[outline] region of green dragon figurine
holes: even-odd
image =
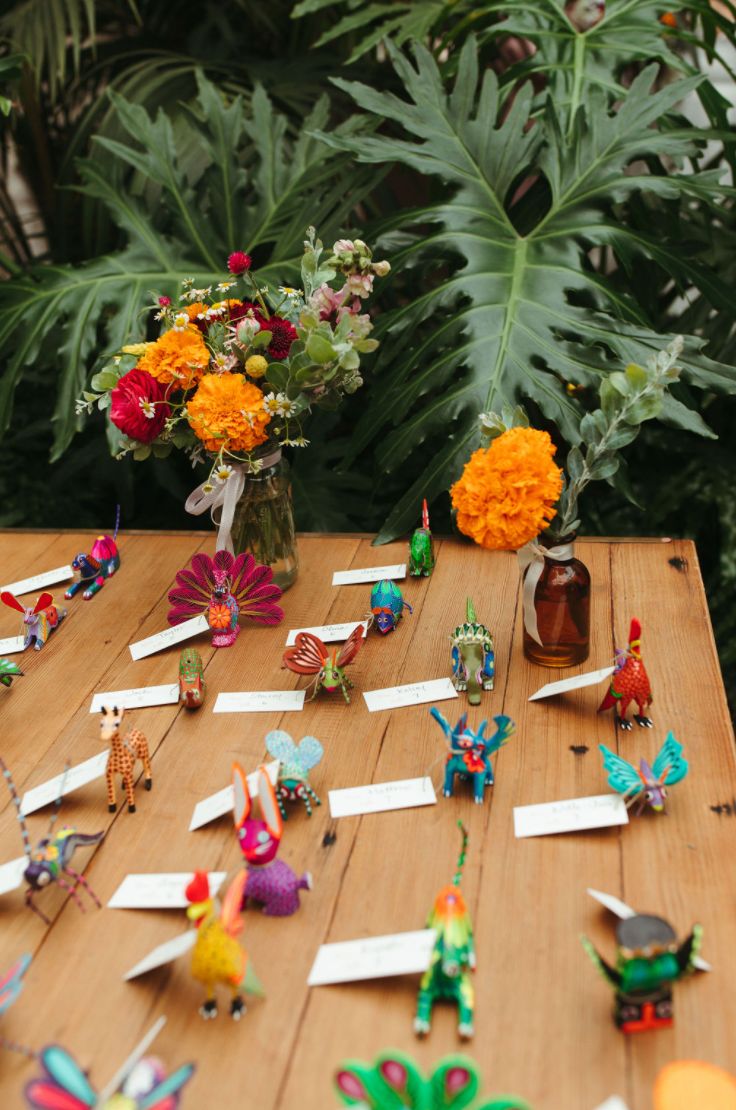
[[[426,497],[422,505],[422,525],[413,532],[409,546],[409,575],[414,576],[430,576],[435,564]]]
[[[532,1110],[527,1103],[513,1096],[498,1096],[475,1103],[481,1083],[479,1068],[474,1061],[461,1055],[451,1055],[440,1060],[426,1079],[410,1056],[391,1050],[378,1056],[372,1065],[353,1060],[345,1061],[335,1075],[336,1090],[342,1104],[362,1110],[473,1110]]]
[[[437,934],[429,967],[422,977],[418,996],[414,1030],[420,1037],[430,1032],[432,1008],[436,999],[452,999],[458,1006],[458,1031],[461,1037],[467,1039],[473,1036],[474,990],[470,974],[475,968],[475,952],[471,920],[464,899],[459,888],[467,852],[468,836],[462,822],[457,823],[462,835],[462,843],[452,884],[442,888],[437,895],[427,920],[427,928],[434,929]]]

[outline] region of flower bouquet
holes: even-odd
[[[219,526],[216,548],[236,553],[249,550],[259,562],[273,566],[275,579],[284,589],[296,578],[297,560],[289,486],[282,447],[306,447],[305,422],[313,406],[336,409],[344,395],[354,393],[362,384],[360,356],[376,349],[370,316],[361,310],[377,276],[384,276],[391,270],[388,261],[373,262],[371,249],[361,240],[338,239],[327,256],[312,227],[308,230],[301,267],[302,288],[278,287],[257,280],[248,254],[236,250],[228,259],[229,277],[213,287],[197,288],[192,280],[185,281],[177,305],[164,295],[153,306],[163,331],[156,341],[124,346],[96,373],[78,405],[78,411],[108,410],[113,453],[120,458],[131,452],[135,460],[168,455],[174,448],[185,451],[194,465],[207,460],[210,473],[186,501],[187,510],[196,514],[209,510]]]

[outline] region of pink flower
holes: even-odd
[[[322,284],[312,295],[309,302],[311,308],[318,312],[321,320],[327,320],[334,314],[339,314],[346,296],[346,286],[337,293],[328,284]]]
[[[166,402],[166,387],[145,371],[134,368],[121,377],[111,393],[112,400],[110,414],[111,422],[128,437],[143,443],[149,443],[159,435],[170,413],[170,407]]]
[[[164,296],[159,296],[158,300],[158,304],[162,307],[167,307],[171,305],[171,298],[167,296],[163,295]]]
[[[235,275],[239,275],[249,270],[251,266],[252,260],[249,255],[242,251],[236,251],[231,253],[228,259],[228,268],[231,273]]]
[[[353,240],[341,239],[334,243],[333,248],[333,254],[347,253],[351,253],[355,250],[355,246]]]
[[[346,283],[346,288],[349,294],[357,297],[366,298],[371,294],[373,287],[374,276],[371,274],[352,273],[347,276]]]

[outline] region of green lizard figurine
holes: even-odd
[[[413,532],[409,546],[409,575],[414,576],[430,576],[435,564],[426,497],[422,506],[422,525]]]

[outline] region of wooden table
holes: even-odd
[[[138,791],[138,813],[108,815],[103,779],[76,791],[64,803],[61,820],[87,831],[107,830],[85,873],[105,904],[127,872],[239,868],[240,856],[228,817],[190,834],[188,826],[194,803],[227,784],[233,757],[254,768],[264,754],[263,737],[274,726],[320,738],[327,754],[312,780],[324,802],[311,819],[296,809],[288,821],[280,858],[315,877],[298,915],[280,920],[248,910],[243,938],[268,992],[237,1025],[226,1013],[205,1024],[196,1011],[202,997],[184,959],[128,984],[121,975],[149,950],[185,928],[184,912],[95,910],[82,914],[55,889],[42,894],[50,928],[23,907],[21,891],[0,898],[0,968],[28,949],[34,956],[22,997],[2,1019],[2,1034],[36,1047],[57,1040],[70,1050],[101,1089],[158,1014],[169,1020],[155,1047],[171,1068],[191,1058],[198,1064],[184,1107],[324,1110],[336,1104],[330,1082],[337,1064],[348,1056],[366,1060],[390,1046],[411,1052],[426,1066],[459,1048],[454,1008],[438,1006],[430,1038],[419,1044],[412,1031],[418,976],[308,990],[306,977],[320,943],[421,928],[436,891],[450,880],[458,851],[457,818],[471,832],[464,891],[473,915],[478,950],[476,1036],[467,1049],[482,1063],[486,1092],[514,1091],[540,1110],[590,1110],[616,1092],[635,1110],[648,1109],[653,1078],[667,1061],[691,1056],[736,1070],[736,929],[734,882],[736,767],[732,734],[695,551],[688,541],[580,542],[579,553],[593,577],[591,669],[609,665],[615,644],[624,644],[632,614],[643,621],[643,654],[654,686],[654,729],[619,735],[610,715],[596,716],[603,685],[535,704],[526,700],[540,685],[560,676],[523,660],[516,558],[437,539],[437,566],[430,580],[406,580],[405,595],[415,608],[393,635],[372,634],[350,672],[356,687],[351,705],[324,693],[300,714],[211,714],[220,690],[295,688],[305,681],[279,667],[287,629],[360,618],[368,609],[369,586],[331,587],[332,570],[401,562],[407,554],[404,543],[373,550],[366,536],[302,537],[300,578],[285,598],[285,625],[275,629],[245,627],[233,649],[215,651],[202,636],[195,642],[205,660],[209,702],[196,714],[171,706],[140,710],[130,717],[147,734],[153,755],[154,791]],[[176,571],[198,550],[213,551],[213,537],[199,533],[122,535],[122,569],[91,602],[70,601],[68,618],[43,651],[23,656],[24,677],[0,693],[3,755],[23,791],[100,751],[98,720],[88,710],[94,692],[176,681],[178,647],[133,663],[127,645],[166,627],[167,595]],[[438,783],[443,744],[426,706],[369,714],[359,691],[448,675],[448,632],[462,619],[467,592],[496,637],[497,689],[483,696],[482,715],[510,714],[518,731],[497,758],[496,783],[482,806],[474,805],[467,788],[432,807],[332,821],[327,789],[422,775],[429,767]],[[622,897],[637,908],[667,916],[682,936],[696,919],[705,926],[703,953],[715,969],[675,986],[675,1029],[626,1039],[611,1023],[611,995],[578,942],[581,931],[613,957],[614,920],[585,893],[588,885]],[[671,795],[667,816],[645,815],[622,829],[515,841],[512,806],[606,792],[597,743],[604,742],[632,759],[655,754],[670,727],[684,744],[691,774]],[[0,580],[8,582],[61,565],[89,543],[86,534],[3,533],[0,537]],[[0,1106],[21,1107],[21,1088],[37,1067],[18,1055],[0,1055]],[[0,861],[21,855],[20,838],[9,798],[0,795]],[[17,633],[17,617],[1,608],[0,639]],[[32,837],[42,836],[50,811],[30,817]],[[465,707],[464,700],[442,707],[451,716]]]

